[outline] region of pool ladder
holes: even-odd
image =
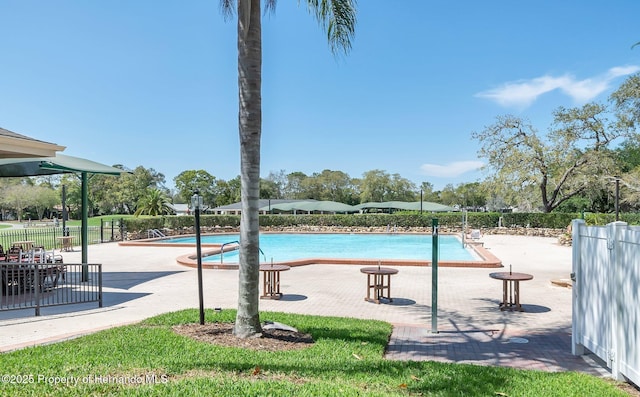
[[[233,244],[240,244],[239,241],[230,241],[232,242],[227,242],[222,244],[220,248],[220,263],[222,264],[223,262],[224,248],[226,245]]]
[[[149,229],[147,233],[148,234],[148,238],[161,238],[166,237],[162,232],[157,229]]]

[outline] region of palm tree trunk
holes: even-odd
[[[262,331],[259,316],[259,197],[261,122],[261,64],[262,60],[261,35],[261,21],[260,0],[238,0],[238,73],[239,95],[239,131],[241,158],[241,209],[239,265],[239,291],[237,315],[234,328],[234,334],[241,338],[260,336]]]

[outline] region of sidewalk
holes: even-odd
[[[428,360],[556,371],[572,370],[607,376],[608,372],[590,357],[571,356],[571,289],[551,285],[551,280],[567,278],[571,271],[571,248],[559,246],[553,238],[487,235],[483,237],[485,247],[502,260],[505,268],[534,275],[534,280],[521,282],[521,299],[525,312],[499,311],[498,305],[502,298],[502,283],[488,276],[497,269],[440,268],[438,275],[438,334],[431,330],[432,267],[398,267],[399,273],[391,278],[393,302],[379,305],[364,301],[366,276],[354,265],[312,265],[293,268],[282,274],[281,288],[285,296],[280,300],[260,300],[260,312],[274,311],[383,320],[392,323],[394,327],[386,358],[400,360]],[[42,308],[42,316],[34,317],[33,310],[0,313],[0,351],[8,351],[27,346],[61,340],[119,325],[135,322],[164,312],[198,307],[197,270],[176,265],[175,257],[194,252],[192,248],[123,247],[111,243],[89,246],[88,263],[103,263],[104,307],[99,309],[96,304]],[[238,291],[237,270],[204,270],[203,277],[205,307],[235,308]],[[64,254],[65,263],[79,263],[82,255],[77,251]],[[268,314],[262,314],[262,320],[268,320]]]

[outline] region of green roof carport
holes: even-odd
[[[441,204],[432,202],[420,201],[413,202],[393,201],[389,201],[387,202],[369,202],[360,204],[355,206],[356,208],[361,209],[373,208],[382,209],[392,209],[413,211],[442,212],[448,212],[455,211],[455,208]]]
[[[260,211],[278,210],[283,211],[306,211],[310,212],[312,211],[331,212],[335,213],[339,212],[343,213],[350,212],[357,212],[360,210],[354,206],[334,201],[301,201],[295,202],[277,204],[273,204],[260,208]]]

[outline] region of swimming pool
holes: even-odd
[[[432,235],[402,234],[264,234],[260,235],[261,262],[286,262],[298,260],[304,258],[336,258],[381,260],[390,259],[405,260],[428,261],[432,259]],[[475,251],[463,246],[459,238],[449,235],[442,235],[438,237],[439,247],[439,260],[454,261],[477,261],[481,259]],[[202,244],[219,244],[232,243],[239,240],[239,235],[228,234],[226,235],[210,235],[202,236],[201,240]],[[190,244],[195,244],[195,237],[165,239],[165,243]],[[223,253],[222,258],[224,262],[238,262],[238,250]],[[221,262],[221,254],[216,254],[203,257],[203,262]]]

